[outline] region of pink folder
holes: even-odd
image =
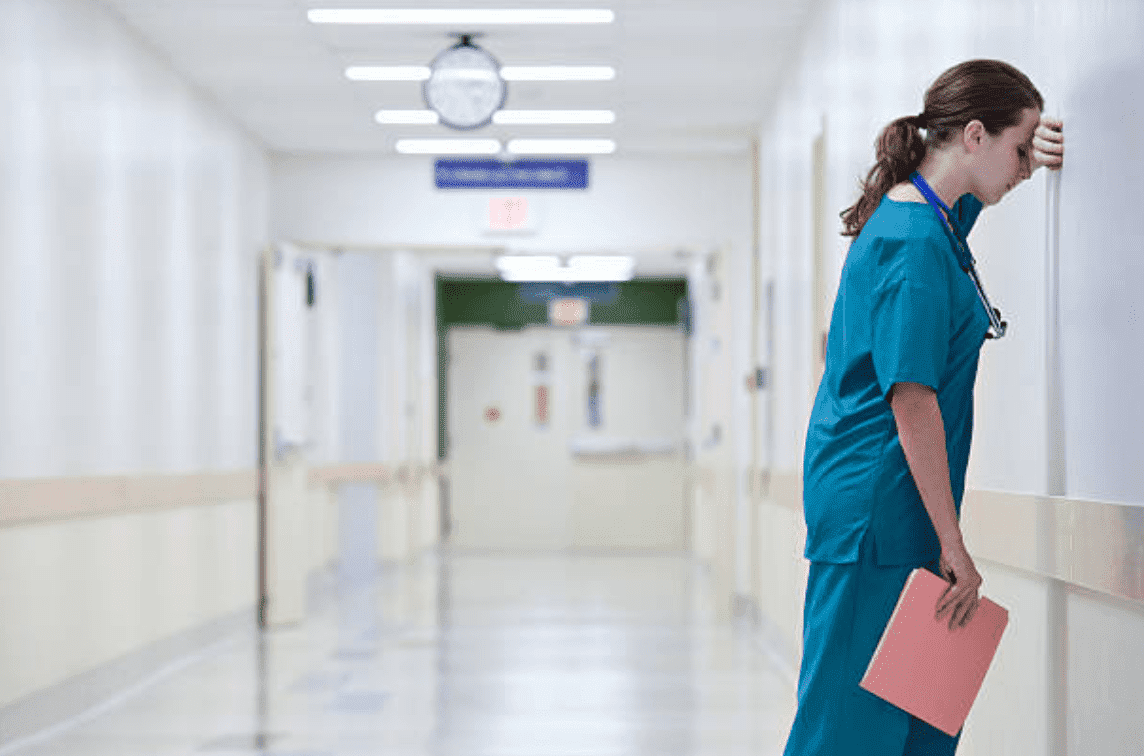
[[[949,630],[949,612],[940,620],[934,619],[939,598],[949,583],[925,569],[917,569],[910,575],[862,680],[861,687],[952,736],[959,732],[979,691],[1008,622],[1008,611],[985,597],[980,598],[977,611],[968,625]]]

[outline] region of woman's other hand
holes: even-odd
[[[949,626],[951,631],[958,627],[964,627],[975,615],[979,602],[978,591],[983,581],[964,545],[942,550],[939,563],[941,572],[946,581],[952,583],[943,593],[938,602],[935,618],[940,620],[946,611],[951,610]]]
[[[1063,140],[1063,123],[1060,119],[1042,115],[1033,136],[1032,144],[1033,148],[1033,170],[1043,166],[1056,171],[1062,166],[1064,149]]]

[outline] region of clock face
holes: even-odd
[[[494,113],[503,106],[507,92],[507,85],[500,75],[499,64],[487,51],[470,44],[462,44],[445,51],[434,60],[431,66],[431,75],[422,88],[427,106],[438,113],[441,123],[451,128],[466,130],[478,128],[489,123]]]

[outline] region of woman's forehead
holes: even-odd
[[[1040,118],[1040,111],[1032,108],[1026,108],[1023,113],[1022,121],[1019,127],[1020,134],[1026,139],[1030,138],[1038,125]]]

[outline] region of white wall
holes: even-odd
[[[181,80],[102,4],[81,0],[9,0],[0,29],[0,188],[0,415],[0,478],[26,478],[254,470],[257,456],[256,253],[266,243],[267,163],[262,147]],[[0,530],[0,705],[152,643],[255,604],[255,533],[253,500]]]
[[[811,144],[825,116],[827,155],[826,269],[831,303],[850,238],[841,237],[838,213],[857,198],[857,182],[872,165],[874,140],[888,121],[921,111],[924,90],[944,69],[967,58],[1003,58],[1028,74],[1046,99],[1046,112],[1064,118],[1067,165],[1060,174],[1060,340],[1063,380],[1061,403],[1050,407],[1046,366],[1049,188],[1050,172],[1042,171],[982,215],[969,239],[989,294],[1011,322],[1007,338],[984,346],[976,391],[976,427],[967,488],[1144,505],[1144,484],[1136,454],[1144,410],[1136,385],[1144,367],[1144,328],[1138,315],[1144,303],[1140,228],[1132,190],[1144,177],[1144,158],[1136,139],[1143,132],[1144,4],[1130,0],[1093,4],[1082,0],[919,2],[915,0],[830,0],[819,9],[800,57],[794,62],[774,110],[762,127],[764,275],[777,278],[775,464],[788,483],[801,475],[802,449],[812,394],[811,279]],[[1144,613],[1136,605],[979,559],[985,594],[1011,609],[1011,624],[961,743],[965,754],[1139,754],[1144,740],[1144,724],[1138,714],[1144,666],[1144,646],[1136,642]],[[801,512],[764,503],[762,608],[784,652],[800,647],[802,595],[806,580]],[[1053,411],[1063,414],[1065,489],[1051,491],[1048,435]],[[1015,701],[1023,716],[1013,719]]]
[[[147,472],[195,472],[253,467],[256,456],[256,253],[266,241],[266,159],[260,146],[191,89],[100,4],[75,0],[16,0],[5,3],[0,35],[0,164],[0,252],[5,266],[0,285],[0,439],[0,477],[26,477]]]
[[[679,158],[605,156],[592,161],[589,189],[580,191],[525,191],[435,190],[432,159],[410,156],[350,159],[276,155],[272,162],[272,229],[276,238],[352,244],[380,244],[483,245],[507,243],[530,250],[575,251],[597,249],[621,250],[689,246],[705,251],[726,242],[742,249],[749,231],[750,178],[745,155]],[[535,234],[524,236],[490,236],[481,231],[491,196],[524,195],[539,221]]]
[[[1125,0],[1097,6],[1080,2],[944,3],[883,1],[871,4],[836,0],[822,8],[804,51],[763,131],[765,260],[778,277],[782,294],[779,353],[788,397],[801,394],[811,380],[805,370],[810,363],[809,231],[811,141],[825,115],[828,159],[827,265],[830,308],[849,239],[841,236],[838,213],[857,198],[856,182],[873,164],[873,144],[881,128],[894,118],[920,112],[925,88],[948,66],[973,57],[996,57],[1014,64],[1030,76],[1046,100],[1046,113],[1060,115],[1066,123],[1068,158],[1061,180],[1060,230],[1065,418],[1068,477],[1066,496],[1129,503],[1144,503],[1144,479],[1131,455],[1108,454],[1108,449],[1132,447],[1144,422],[1144,403],[1134,389],[1144,366],[1144,353],[1129,346],[1141,343],[1144,327],[1135,315],[1144,305],[1144,290],[1132,283],[1144,279],[1144,260],[1138,251],[1144,236],[1132,210],[1131,189],[1144,178],[1144,157],[1132,139],[1144,126],[1144,112],[1134,105],[1144,98],[1143,5]],[[1005,340],[984,345],[977,392],[977,421],[969,487],[1045,494],[1045,333],[1046,195],[1049,172],[1044,169],[994,207],[985,210],[969,240],[986,286],[1011,323]],[[811,394],[777,417],[778,434],[785,442],[780,467],[791,471],[801,465],[801,446]],[[1029,431],[1030,443],[1013,443],[1015,424]]]

